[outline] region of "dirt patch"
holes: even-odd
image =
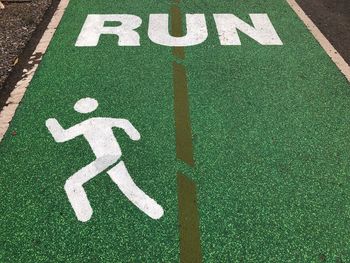
[[[18,56],[22,51],[36,27],[40,22],[45,12],[51,3],[51,0],[39,0],[26,3],[8,3],[4,2],[5,6],[5,10],[0,10],[0,23],[1,27],[0,34],[0,89],[2,89],[5,81],[12,69]]]
[[[61,0],[32,0],[34,1],[22,3],[9,3],[3,2],[6,6],[4,10],[0,10],[0,64],[0,110],[5,104],[6,100],[18,81],[22,78],[22,73],[24,68],[28,67],[28,60],[34,51],[58,5]]]
[[[350,0],[297,0],[298,3],[304,11],[311,19],[322,32],[335,48],[342,56],[347,63],[350,64],[350,19]]]

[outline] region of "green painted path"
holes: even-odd
[[[157,0],[138,1],[134,0],[84,1],[71,0],[46,54],[0,146],[0,262],[180,262],[242,262],[350,262],[350,85],[289,6],[284,0],[249,0],[227,1],[191,0],[178,3]],[[143,213],[126,198],[105,171],[83,185],[94,212],[91,219],[84,223],[77,220],[64,189],[65,181],[76,172],[96,159],[86,140],[81,136],[64,143],[56,143],[44,124],[47,119],[56,118],[65,129],[71,127],[91,117],[127,118],[141,134],[141,141],[132,141],[122,129],[113,129],[123,153],[121,157],[135,183],[164,208],[164,215],[157,221]],[[147,36],[149,15],[159,13],[169,14],[174,5],[180,15],[195,13],[205,14],[209,35],[204,43],[181,50],[154,44]],[[137,47],[117,46],[115,36],[104,35],[96,47],[76,47],[75,43],[88,14],[133,14],[143,19],[139,29],[141,45]],[[221,46],[213,17],[213,13],[232,13],[250,24],[249,13],[267,13],[283,44],[279,46],[265,46],[240,33],[241,46]],[[188,113],[193,162],[181,158],[179,141],[184,135],[176,134],[183,128],[176,118],[185,119]],[[92,114],[79,114],[72,108],[78,100],[86,97],[95,98],[100,104]],[[186,249],[198,241],[189,235],[196,233],[196,211],[199,221],[200,248]],[[173,34],[178,29],[172,24]]]

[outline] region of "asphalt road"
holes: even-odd
[[[350,1],[346,0],[296,0],[306,13],[323,33],[345,60],[350,64]]]

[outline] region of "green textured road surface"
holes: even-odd
[[[196,187],[200,240],[200,255],[195,262],[350,262],[350,85],[289,6],[284,0],[184,1],[177,5],[183,15],[187,13],[205,13],[209,36],[203,44],[185,48],[185,59],[180,62],[186,69],[194,165],[190,166],[177,158],[174,95],[173,48],[155,44],[147,36],[149,14],[170,13],[172,1],[147,0],[81,1],[71,0],[46,54],[0,146],[0,262],[179,262],[182,254],[192,254],[180,246],[181,238],[179,173],[191,180]],[[64,189],[65,181],[80,169],[96,159],[86,140],[81,136],[64,143],[56,143],[44,123],[49,118],[56,118],[66,129],[91,117],[127,118],[141,134],[141,140],[133,141],[120,129],[113,129],[123,152],[122,158],[131,176],[137,185],[164,208],[164,215],[158,220],[151,219],[132,204],[122,193],[105,171],[83,186],[93,209],[92,219],[84,223],[77,220]],[[138,30],[142,42],[139,47],[117,46],[115,36],[102,36],[97,47],[76,47],[75,42],[88,14],[131,14],[139,16],[143,22]],[[212,13],[232,13],[250,24],[249,13],[267,13],[283,44],[279,46],[264,46],[240,33],[241,46],[221,46]],[[99,108],[91,114],[79,114],[72,108],[78,100],[86,97],[96,98]]]

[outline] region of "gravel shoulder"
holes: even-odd
[[[0,98],[0,109],[2,109],[6,104],[7,99],[18,81],[21,80],[24,70],[29,70],[32,66],[28,64],[28,61],[35,49],[47,27],[60,1],[61,0],[33,0],[30,2],[5,3],[6,8],[0,11]]]
[[[0,61],[0,90],[3,89],[5,81],[9,75],[17,61],[18,56],[23,50],[36,28],[43,18],[45,12],[51,4],[52,0],[38,0],[27,3],[13,3],[5,4],[5,9],[0,10],[0,54],[1,52]]]

